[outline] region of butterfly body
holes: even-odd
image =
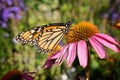
[[[64,36],[64,34],[68,32],[71,25],[71,21],[66,22],[68,23],[54,23],[46,25],[39,26],[23,32],[19,34],[16,38],[17,41],[20,42],[25,43],[23,44],[28,43],[34,45],[36,47],[37,47],[38,50],[46,53],[49,52],[53,51],[60,42]]]

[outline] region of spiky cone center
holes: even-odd
[[[19,79],[23,76],[20,75],[23,74],[19,71],[17,70],[13,70],[9,72],[5,75],[3,77],[1,80],[8,80]]]
[[[98,31],[97,27],[93,24],[89,22],[81,22],[71,27],[69,31],[65,36],[67,41],[67,43],[77,42],[81,40],[88,40],[88,38],[89,38],[97,33],[98,33]]]

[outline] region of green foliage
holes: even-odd
[[[89,21],[96,24],[99,28],[101,33],[102,32],[107,33],[118,39],[120,42],[120,30],[116,29],[117,28],[112,28],[112,24],[110,23],[110,19],[105,18],[101,15],[104,13],[108,13],[109,16],[109,0],[97,0],[95,1],[87,0],[41,0],[23,0],[26,7],[26,11],[25,12],[21,12],[22,20],[18,21],[14,20],[10,20],[9,23],[8,28],[4,29],[0,27],[0,74],[0,78],[9,71],[13,69],[17,69],[23,71],[33,71],[37,70],[38,71],[37,75],[36,80],[61,80],[61,75],[66,72],[59,66],[53,66],[51,69],[47,70],[42,70],[41,67],[44,63],[46,59],[46,54],[42,54],[36,51],[36,50],[33,46],[20,44],[15,42],[14,41],[15,36],[22,31],[31,28],[35,27],[36,25],[40,25],[49,23],[58,22],[65,22],[69,19],[72,18],[76,20],[77,21]],[[108,58],[114,55],[115,56],[111,59],[115,60],[112,62],[107,60],[103,60],[101,61],[95,53],[94,51],[90,50],[91,58],[90,64],[91,66],[91,80],[95,79],[96,80],[100,79],[101,80],[105,80],[109,79],[116,80],[120,79],[120,67],[119,69],[120,61],[120,57],[119,53],[118,56],[113,52],[106,48],[108,53]],[[76,70],[75,75],[77,75],[82,69],[79,65],[79,63],[74,63],[73,66]],[[99,75],[100,76],[95,76],[95,75]],[[107,20],[106,21],[106,22],[103,21]],[[69,68],[70,69],[73,67]],[[66,69],[68,72],[67,68]]]

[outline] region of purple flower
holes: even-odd
[[[8,21],[9,18],[14,18],[19,20],[20,18],[21,20],[21,17],[19,13],[20,13],[20,8],[16,7],[12,7],[3,11],[3,19],[6,21]]]
[[[2,28],[7,28],[7,26],[6,22],[2,21],[0,21],[0,24]]]
[[[23,0],[1,0],[0,3],[0,26],[4,28],[8,27],[7,26],[8,21],[12,18],[18,20],[22,19],[21,18],[20,12],[23,10],[25,10],[25,7],[22,1]]]
[[[115,24],[115,22],[119,20],[120,18],[119,9],[120,11],[120,1],[118,0],[111,0],[110,8],[109,13],[109,15],[110,23]]]
[[[12,4],[12,0],[0,0],[5,3],[9,6],[13,5]]]
[[[119,14],[114,12],[114,13],[111,14],[111,22],[114,23],[120,18],[120,15]]]
[[[105,14],[102,14],[103,18],[108,18],[108,14],[107,13],[103,13]]]

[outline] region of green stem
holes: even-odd
[[[85,70],[86,80],[90,80],[90,61],[91,63],[90,54],[90,48],[89,47],[91,46],[88,46],[88,64]]]

